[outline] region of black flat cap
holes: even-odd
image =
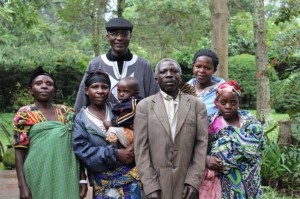
[[[106,23],[106,29],[107,31],[114,30],[128,30],[132,31],[133,27],[133,24],[129,21],[121,17],[117,17],[119,18],[114,18],[110,20]]]

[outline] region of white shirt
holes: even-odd
[[[173,97],[165,93],[164,91],[160,90],[161,94],[162,94],[166,110],[168,117],[171,130],[172,138],[174,143],[176,127],[177,123],[178,110],[179,102],[179,92],[175,99],[173,99]]]

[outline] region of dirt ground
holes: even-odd
[[[18,184],[15,170],[0,170],[0,199],[19,199],[19,195]],[[88,193],[86,198],[88,199],[92,199],[92,189],[93,188],[89,187]]]

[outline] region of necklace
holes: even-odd
[[[108,115],[107,112],[107,107],[105,104],[105,113],[104,117],[105,119],[103,120],[98,116],[92,113],[89,109],[89,107],[87,107],[87,112],[92,116],[96,118],[101,121],[105,121],[107,116]]]

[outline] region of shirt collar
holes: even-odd
[[[174,98],[163,91],[161,89],[160,92],[162,96],[164,99],[169,101],[173,99]],[[179,90],[178,94],[174,100],[174,101],[178,101],[180,93],[182,92]]]

